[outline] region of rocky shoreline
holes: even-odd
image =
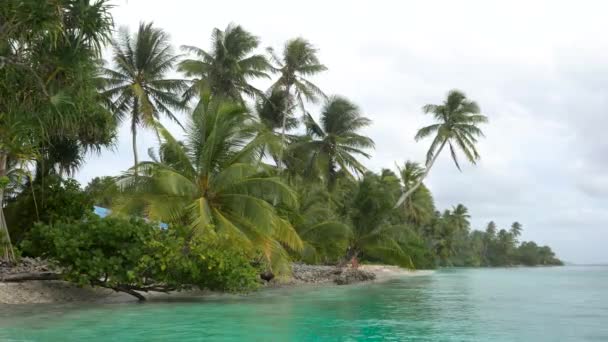
[[[272,280],[267,285],[271,287],[282,286],[292,286],[308,284],[331,284],[344,285],[368,281],[372,281],[376,279],[376,274],[372,272],[362,269],[342,268],[334,266],[316,265],[310,265],[298,263],[292,264],[292,273],[290,277],[284,278],[280,277]]]
[[[134,297],[124,293],[118,293],[111,290],[102,288],[82,287],[60,280],[52,280],[58,278],[57,270],[43,260],[23,258],[20,264],[15,266],[0,264],[0,304],[30,304],[53,303],[85,302],[94,303],[127,302],[136,301]],[[291,276],[278,277],[264,283],[264,287],[291,287],[305,285],[343,285],[380,280],[403,275],[413,275],[414,271],[409,271],[392,266],[376,265],[365,265],[355,269],[347,267],[341,268],[334,266],[310,265],[296,263],[292,264],[292,272]],[[185,291],[171,294],[153,293],[147,293],[146,297],[153,300],[168,300],[180,298],[193,298],[210,294],[205,291]],[[48,280],[33,280],[19,281],[9,280],[27,275],[36,279],[36,275],[50,275],[55,275],[55,278],[39,278]],[[420,271],[415,273],[420,275]]]

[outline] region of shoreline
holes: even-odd
[[[33,280],[22,282],[0,282],[0,305],[58,304],[75,303],[99,304],[122,303],[138,303],[137,299],[128,294],[104,288],[81,287],[62,280]],[[307,286],[340,286],[361,283],[381,282],[400,277],[421,276],[433,274],[434,270],[422,270],[418,271],[403,269],[396,266],[380,265],[361,265],[356,271],[348,268],[340,269],[333,266],[326,266],[294,264],[292,276],[282,277],[262,285],[258,291],[276,288],[295,288]],[[144,293],[148,301],[163,301],[197,299],[215,295],[222,293],[201,290],[177,291],[169,294],[156,292]]]

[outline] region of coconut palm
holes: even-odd
[[[433,198],[430,192],[423,183],[416,191],[403,202],[403,206],[406,219],[418,227],[420,227],[431,222],[435,211],[435,208]],[[416,184],[424,172],[424,168],[417,163],[408,161],[401,167],[397,166],[402,185],[402,192],[407,192],[409,188],[410,188]]]
[[[430,171],[440,153],[446,145],[449,147],[451,156],[457,168],[460,170],[460,165],[457,158],[456,149],[459,149],[472,164],[476,164],[480,157],[476,148],[477,138],[485,136],[478,125],[487,122],[487,117],[480,114],[480,109],[476,102],[468,100],[464,93],[457,90],[453,90],[448,93],[447,99],[440,105],[427,104],[423,108],[424,113],[433,115],[437,123],[430,125],[419,130],[414,138],[418,141],[434,134],[435,136],[427,153],[425,167],[425,171],[421,176],[417,183],[412,186],[408,191],[404,192],[397,203],[397,207],[420,186]]]
[[[459,204],[453,208],[450,217],[451,223],[457,231],[462,232],[468,232],[470,225],[470,216],[467,208],[463,204]]]
[[[514,237],[518,237],[520,236],[523,229],[521,223],[520,223],[516,221],[512,223],[510,231],[511,233]]]
[[[297,190],[299,207],[289,214],[289,220],[293,225],[303,241],[304,245],[301,255],[303,261],[310,263],[334,263],[344,257],[351,233],[350,227],[339,219],[327,206],[328,201],[332,200],[330,195],[323,185],[317,185],[304,182],[300,182],[293,187]]]
[[[296,100],[304,114],[304,101],[308,101],[316,104],[319,98],[327,98],[321,89],[309,80],[307,78],[327,70],[325,66],[321,64],[317,56],[317,50],[304,38],[298,37],[287,41],[284,47],[283,52],[281,57],[277,56],[272,48],[267,48],[272,60],[276,65],[272,68],[280,73],[280,77],[273,85],[270,89],[282,89],[287,93],[285,108],[291,108]],[[286,140],[285,133],[288,128],[288,115],[284,115],[282,125],[282,136],[283,144],[286,145]]]
[[[267,142],[262,151],[262,158],[269,154],[274,160],[276,165],[279,166],[281,157],[281,151],[284,145],[283,136],[277,131],[285,124],[288,130],[298,126],[298,120],[291,115],[293,107],[286,108],[290,105],[286,102],[287,94],[284,90],[276,88],[272,90],[269,96],[260,97],[255,105],[256,113],[261,124],[258,135]]]
[[[104,88],[103,96],[111,101],[110,107],[114,113],[119,122],[128,118],[131,126],[134,165],[137,166],[139,162],[137,150],[137,127],[154,128],[161,114],[178,123],[179,122],[173,111],[185,108],[181,99],[180,94],[187,88],[184,80],[167,78],[167,73],[173,69],[179,57],[174,54],[167,34],[161,29],[153,27],[152,23],[141,23],[137,33],[132,35],[125,29],[120,30],[118,37],[112,42],[114,69],[105,69],[105,77],[102,82]]]
[[[352,224],[352,235],[346,259],[356,261],[361,255],[388,263],[409,267],[414,267],[410,258],[399,243],[402,236],[408,233],[408,227],[401,224],[395,225],[390,223],[389,217],[392,211],[395,197],[391,195],[394,185],[392,181],[378,176],[372,173],[366,173],[362,180],[358,182],[357,187],[351,196],[349,215],[349,220]]]
[[[150,219],[171,223],[190,226],[194,234],[222,233],[231,235],[245,245],[250,246],[263,253],[265,259],[272,263],[275,272],[278,265],[286,266],[287,255],[284,246],[296,251],[302,250],[302,241],[289,222],[279,216],[268,200],[275,201],[276,206],[294,206],[297,202],[294,192],[277,178],[267,176],[254,162],[259,156],[259,147],[253,138],[257,128],[254,119],[243,106],[228,103],[216,104],[205,107],[199,106],[192,116],[186,131],[186,139],[183,143],[177,142],[164,128],[158,128],[164,142],[158,156],[151,154],[152,161],[140,163],[141,175],[136,176],[131,169],[118,181],[124,191],[124,198],[116,207],[117,211],[130,213],[141,208]]]
[[[244,30],[240,25],[231,24],[223,31],[215,27],[212,33],[212,49],[208,51],[192,46],[182,46],[183,50],[195,55],[199,59],[186,59],[179,63],[178,70],[184,72],[187,77],[194,77],[192,85],[184,95],[186,100],[205,94],[239,102],[243,102],[242,93],[249,97],[263,96],[262,92],[250,84],[250,80],[260,78],[269,78],[267,71],[271,68],[264,55],[252,53],[259,46],[259,38]]]
[[[359,131],[371,123],[369,119],[363,116],[357,106],[345,98],[335,96],[328,99],[322,110],[320,125],[308,113],[305,118],[305,122],[309,139],[295,144],[294,148],[296,152],[306,163],[308,171],[312,174],[318,174],[326,183],[331,190],[340,172],[352,177],[352,173],[363,174],[367,169],[357,160],[356,156],[371,157],[364,149],[375,147],[373,140],[360,134]]]

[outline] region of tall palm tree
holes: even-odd
[[[305,160],[309,170],[314,174],[319,174],[330,190],[333,186],[340,172],[352,176],[352,172],[362,175],[367,169],[357,160],[356,156],[371,157],[364,149],[375,147],[373,140],[358,133],[363,128],[369,125],[371,121],[362,115],[358,107],[347,99],[342,97],[335,96],[328,99],[322,110],[320,125],[308,113],[305,117],[305,122],[310,139],[304,141],[295,145],[296,152]]]
[[[523,229],[522,224],[516,221],[512,223],[509,233],[510,233],[512,237],[515,244],[519,244],[518,237],[522,235],[521,234]]]
[[[278,215],[270,201],[274,201],[277,206],[294,206],[297,202],[294,192],[278,178],[268,176],[257,165],[259,146],[254,138],[257,128],[254,119],[243,106],[228,103],[212,104],[206,107],[199,106],[190,119],[186,132],[186,139],[183,143],[176,141],[164,128],[158,128],[163,140],[159,155],[152,155],[152,161],[140,163],[141,175],[136,176],[131,169],[119,181],[124,191],[124,199],[114,208],[120,212],[130,212],[141,209],[152,219],[191,227],[194,234],[204,234],[212,232],[229,234],[245,245],[250,246],[261,252],[274,268],[286,265],[287,255],[283,245],[297,251],[302,250],[302,241],[289,222]]]
[[[168,35],[161,29],[153,27],[152,23],[141,23],[137,33],[132,35],[125,29],[121,30],[117,38],[112,42],[114,69],[105,69],[105,77],[101,80],[104,87],[103,96],[111,101],[110,106],[119,122],[129,118],[131,126],[133,155],[135,171],[139,163],[137,149],[137,131],[138,127],[154,128],[161,114],[178,123],[179,122],[173,111],[185,108],[180,96],[186,88],[185,80],[167,78],[167,73],[173,69],[179,57],[173,53]]]
[[[470,216],[467,208],[463,204],[459,204],[452,208],[451,215],[451,223],[457,231],[462,232],[468,232],[470,225]]]
[[[453,90],[448,93],[447,99],[440,105],[427,104],[423,108],[424,113],[433,115],[437,123],[430,125],[419,130],[415,137],[416,141],[423,139],[434,134],[435,136],[427,153],[425,166],[426,170],[422,175],[417,183],[401,196],[396,206],[398,206],[419,187],[428,175],[438,156],[446,145],[449,147],[452,158],[457,168],[460,170],[460,166],[456,154],[457,147],[471,163],[475,164],[480,157],[475,146],[478,137],[483,137],[484,135],[478,125],[487,122],[487,117],[480,114],[480,109],[477,103],[466,98],[465,94],[457,90]]]
[[[514,237],[518,237],[520,236],[523,229],[521,223],[520,223],[516,221],[512,223],[510,231],[511,233]]]
[[[280,77],[273,85],[271,89],[281,88],[287,93],[285,108],[292,108],[296,100],[304,114],[304,100],[317,103],[319,97],[326,98],[326,96],[319,87],[307,79],[307,78],[327,70],[326,66],[321,64],[317,56],[317,50],[310,42],[303,38],[299,37],[287,41],[284,47],[283,52],[281,57],[277,56],[272,48],[267,48],[272,60],[276,65],[272,68],[280,73]],[[286,140],[285,133],[288,128],[287,122],[288,116],[284,114],[282,126],[282,136],[283,144],[286,145]]]
[[[186,101],[202,94],[210,95],[235,101],[243,102],[242,94],[252,97],[263,96],[262,92],[249,83],[250,79],[265,78],[270,78],[267,72],[271,67],[264,55],[252,53],[259,46],[259,39],[238,25],[231,24],[223,31],[215,27],[212,33],[212,49],[208,51],[192,46],[182,46],[183,50],[195,55],[199,59],[186,59],[179,63],[178,69],[188,77],[195,77],[191,86],[184,95]]]

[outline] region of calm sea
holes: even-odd
[[[268,290],[245,296],[219,296],[193,302],[148,303],[144,304],[114,304],[78,307],[73,305],[0,306],[0,341],[295,341],[583,341],[608,341],[608,266],[568,266],[552,268],[469,269],[441,270],[431,275],[402,278],[380,283],[358,285]]]

